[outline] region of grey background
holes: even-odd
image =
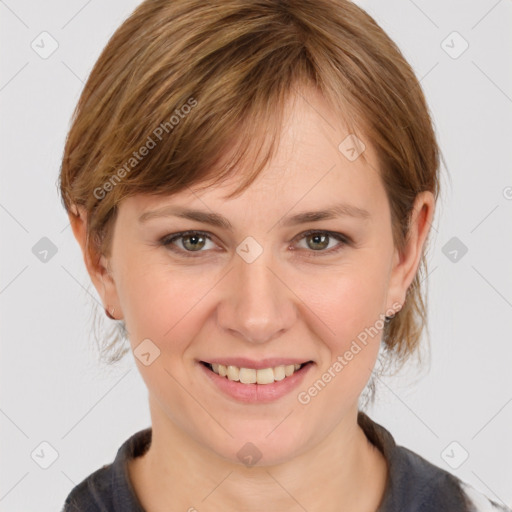
[[[111,34],[139,2],[135,0],[44,1],[0,1],[0,43],[2,50],[0,85],[2,164],[0,195],[0,219],[3,245],[0,254],[1,367],[0,398],[1,456],[0,511],[58,511],[72,487],[101,466],[111,462],[124,439],[150,424],[146,388],[129,353],[123,362],[111,368],[99,365],[91,331],[91,310],[99,307],[99,298],[85,270],[82,257],[57,194],[56,182],[70,116],[89,72]],[[451,180],[443,165],[442,196],[437,208],[430,248],[428,280],[432,363],[420,373],[414,366],[396,376],[379,380],[378,405],[369,410],[371,416],[391,431],[397,441],[461,478],[497,501],[512,505],[512,271],[512,196],[511,143],[512,138],[511,1],[358,1],[394,39],[416,71],[427,96]],[[59,43],[56,51],[44,60],[30,45],[45,30]],[[44,236],[51,240],[57,251],[43,262],[32,251]],[[450,250],[465,245],[468,252],[453,262]],[[52,449],[41,442],[48,442],[59,455],[46,470],[40,466],[51,462]],[[470,45],[464,53],[453,58],[463,47],[454,30]]]

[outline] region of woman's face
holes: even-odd
[[[426,229],[421,232],[418,244],[401,259],[393,247],[390,208],[379,176],[376,156],[368,141],[364,140],[366,164],[343,129],[317,93],[311,93],[305,101],[299,97],[285,126],[277,156],[241,196],[228,200],[223,197],[239,183],[235,175],[225,185],[200,191],[193,188],[168,198],[141,195],[130,197],[120,205],[113,238],[110,272],[98,287],[105,304],[116,308],[115,316],[125,320],[137,366],[147,386],[151,400],[153,426],[170,422],[194,441],[229,460],[240,463],[261,455],[261,465],[285,461],[315,446],[356,411],[358,399],[371,374],[378,353],[384,317],[398,311],[417,267]],[[244,367],[244,379],[282,376],[282,372],[254,372],[256,368],[311,362],[295,374],[271,384],[235,383],[212,373],[200,361]],[[200,231],[170,241],[171,235],[187,231]],[[187,218],[191,210],[201,212],[204,220]],[[342,213],[349,206],[360,214]],[[207,223],[206,215],[223,222]],[[331,209],[332,215],[314,213]]]

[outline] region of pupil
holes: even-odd
[[[328,239],[327,235],[317,234],[314,235],[311,235],[312,240],[313,238],[313,243],[316,244],[320,243],[321,247],[319,248],[323,248],[329,245],[324,242]],[[323,242],[325,243],[319,242],[318,243],[318,239],[323,239]]]
[[[203,237],[199,235],[188,235],[188,236],[184,238],[185,247],[186,246],[187,240],[192,240],[192,244],[191,247],[187,247],[188,248],[192,248],[192,250],[196,250],[202,248],[194,244],[197,244],[197,241],[203,239]]]

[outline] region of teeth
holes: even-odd
[[[240,382],[245,383],[243,384],[257,383],[257,373],[258,371],[254,369],[240,368],[239,373],[240,378]]]
[[[278,366],[273,369],[274,377],[275,381],[279,381],[284,379],[286,375],[284,366]]]
[[[241,370],[237,367],[230,365],[231,366],[227,366],[227,376],[229,380],[235,381],[239,381],[240,379],[239,375]]]
[[[260,384],[269,384],[283,379],[290,376],[302,366],[299,364],[281,365],[273,368],[257,369],[241,368],[231,365],[226,366],[221,364],[213,363],[211,365],[214,372],[223,377],[227,377],[229,380],[239,382],[246,384],[251,384],[255,383]]]

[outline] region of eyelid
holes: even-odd
[[[317,229],[311,229],[298,234],[292,241],[293,243],[297,240],[301,240],[301,239],[313,234],[326,234],[331,237],[336,239],[343,243],[347,244],[351,243],[351,238],[346,235],[342,233],[335,232],[327,230]],[[324,251],[317,251],[320,252],[326,252]]]
[[[215,243],[215,236],[207,232],[199,230],[188,230],[165,235],[159,239],[159,243],[170,250],[186,257],[197,257],[204,253],[210,252],[211,250],[205,251],[201,250],[195,251],[186,251],[175,246],[173,242],[188,235],[199,235]],[[319,256],[324,256],[338,252],[345,246],[353,244],[352,238],[342,233],[319,229],[311,229],[300,233],[292,239],[290,243],[295,243],[312,234],[325,234],[331,238],[335,239],[340,243],[336,246],[328,250],[317,251],[309,250],[304,250],[314,257]]]
[[[294,243],[303,239],[310,235],[317,234],[324,234],[331,238],[335,239],[339,242],[336,246],[331,248],[327,250],[317,251],[309,250],[305,249],[308,255],[314,257],[319,257],[323,256],[326,257],[330,255],[335,254],[342,250],[346,246],[352,245],[352,239],[346,235],[342,233],[335,232],[327,230],[317,229],[310,229],[299,234],[291,241]]]
[[[214,240],[215,237],[211,234],[207,232],[199,230],[188,230],[185,231],[168,234],[163,237],[159,239],[159,243],[170,250],[178,253],[187,257],[195,257],[210,251],[186,251],[180,248],[176,247],[173,243],[174,241],[187,236],[188,235],[198,235],[202,236],[215,243]]]

